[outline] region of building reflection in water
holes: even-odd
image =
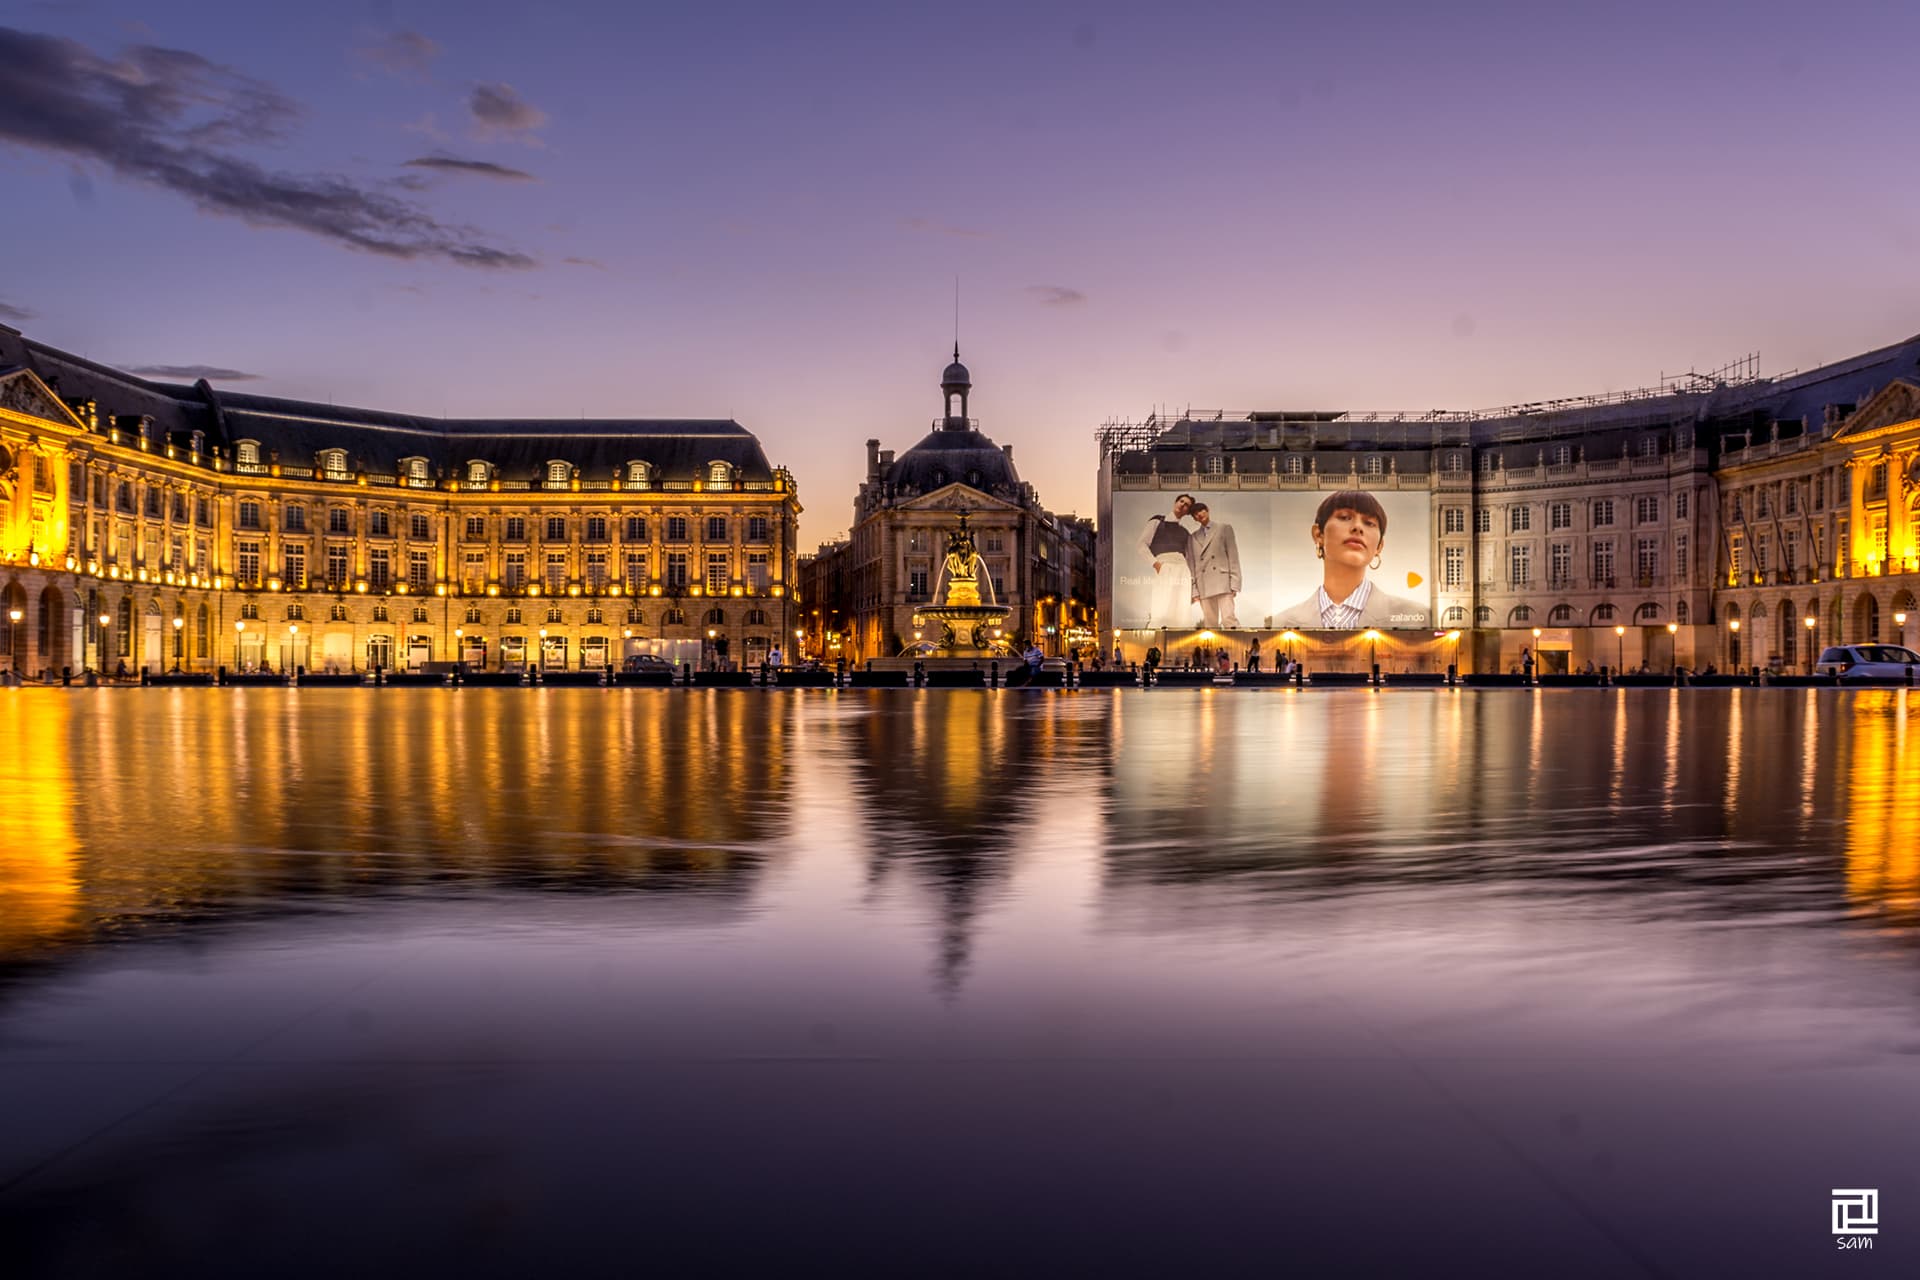
[[[5,837],[0,839],[0,960],[19,957],[67,939],[80,928],[80,881],[74,811],[77,800],[67,762],[79,743],[74,736],[72,701],[66,697],[27,697],[20,691],[0,691],[0,738],[8,747],[0,756],[0,810]]]

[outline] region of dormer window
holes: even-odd
[[[347,458],[345,450],[335,450],[323,451],[321,458],[323,474],[327,480],[345,480],[347,476]]]
[[[247,440],[241,440],[236,443],[236,460],[239,465],[250,466],[258,465],[260,461],[260,448],[257,441]]]
[[[410,481],[417,482],[426,482],[428,478],[428,464],[425,458],[416,457],[405,461],[406,473]]]
[[[486,485],[489,481],[489,473],[488,464],[483,461],[475,461],[468,463],[466,477],[468,484],[477,486]]]
[[[553,461],[548,464],[547,473],[547,485],[552,486],[566,486],[570,481],[571,466],[563,461]]]
[[[1225,468],[1225,461],[1219,454],[1207,456],[1205,464],[1205,473],[1210,476],[1216,476],[1224,474]]]
[[[1660,452],[1660,442],[1658,437],[1652,435],[1641,438],[1640,443],[1640,457],[1649,459],[1658,457]]]
[[[1464,469],[1463,455],[1457,452],[1449,452],[1445,458],[1444,468],[1447,473],[1458,474]]]
[[[1572,451],[1570,446],[1562,444],[1555,447],[1552,457],[1553,465],[1558,466],[1567,466],[1572,464]]]
[[[1491,452],[1481,455],[1479,462],[1479,470],[1484,474],[1490,474],[1496,471],[1497,463],[1497,456]]]
[[[1298,476],[1304,473],[1304,462],[1299,454],[1289,454],[1285,460],[1284,473],[1290,476]]]
[[[1370,477],[1378,477],[1384,474],[1384,467],[1382,459],[1376,455],[1366,457],[1362,473]]]
[[[649,467],[645,461],[633,461],[628,463],[627,470],[626,483],[629,488],[642,489],[649,487],[650,483]]]
[[[724,462],[714,462],[709,465],[708,482],[709,486],[723,488],[731,487],[732,480],[730,466]]]

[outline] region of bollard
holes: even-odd
[[[926,674],[923,662],[916,661],[913,666],[913,683],[916,688],[926,688]],[[872,666],[869,661],[869,672]]]
[[[141,687],[150,687],[151,681],[150,677],[151,673],[147,668],[143,667],[140,673],[140,681]]]
[[[997,660],[989,663],[988,682],[988,688],[998,688],[1000,685],[999,672],[999,666]]]
[[[1449,663],[1447,668],[1446,679],[1448,685],[1454,685],[1458,683],[1457,663]]]

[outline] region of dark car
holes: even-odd
[[[670,675],[675,671],[674,665],[665,659],[655,655],[634,655],[626,658],[623,665],[623,670],[628,673],[662,673]]]

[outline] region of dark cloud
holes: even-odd
[[[412,31],[396,31],[368,39],[354,51],[359,58],[394,75],[427,78],[434,60],[441,52],[440,46],[426,35]]]
[[[0,321],[4,321],[14,324],[22,324],[31,320],[35,313],[31,310],[4,302],[0,302]]]
[[[300,114],[296,103],[265,83],[186,51],[137,46],[110,60],[71,40],[0,28],[0,140],[103,166],[121,177],[183,195],[205,213],[241,219],[250,225],[295,228],[354,249],[400,259],[435,259],[479,267],[529,267],[534,261],[523,254],[491,244],[471,228],[441,222],[418,206],[336,175],[275,173],[232,152],[237,145],[285,142]]]
[[[587,267],[604,272],[608,270],[605,264],[595,259],[576,256],[569,256],[562,259],[564,264],[582,266]]]
[[[547,120],[546,114],[522,99],[512,86],[501,83],[475,85],[468,102],[471,117],[483,132],[499,134],[525,134],[542,126]]]
[[[1025,292],[1036,299],[1040,304],[1048,306],[1072,306],[1086,302],[1086,296],[1082,291],[1068,287],[1053,285],[1031,285],[1026,287]]]
[[[261,380],[262,375],[205,365],[148,365],[130,367],[127,371],[138,376],[160,378],[183,382],[194,382],[199,380],[236,382]]]
[[[483,177],[507,181],[537,181],[534,175],[522,170],[486,161],[468,159],[445,155],[432,155],[404,161],[404,167],[425,169],[449,173]]]
[[[952,227],[923,217],[913,217],[903,220],[905,228],[912,231],[963,238],[978,239],[986,239],[986,233],[976,230]]]

